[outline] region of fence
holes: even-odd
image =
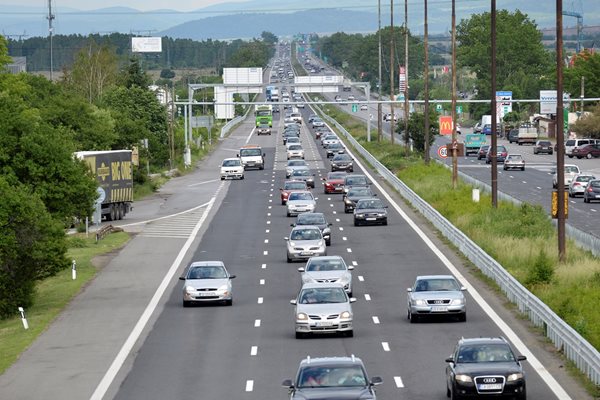
[[[366,150],[337,121],[325,114],[319,109],[326,119],[340,131],[356,150],[360,154],[367,160],[383,178],[420,212],[477,267],[487,276],[493,279],[510,301],[516,304],[519,310],[529,318],[533,324],[543,329],[544,333],[565,356],[570,360],[596,385],[600,385],[600,353],[576,331],[567,324],[546,305],[530,292],[513,277],[495,260],[486,253],[474,242],[454,226],[436,210],[423,200]],[[519,201],[508,196],[499,194],[499,198],[511,201]],[[482,182],[477,182],[476,186],[483,187]]]

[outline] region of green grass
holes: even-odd
[[[366,142],[366,126],[335,106],[327,105],[328,113],[347,129],[365,148],[421,197],[430,204],[503,266],[511,274],[591,343],[595,348],[600,349],[600,315],[596,305],[600,303],[600,260],[589,252],[578,248],[573,241],[567,240],[566,261],[561,264],[558,259],[558,242],[556,230],[543,207],[525,204],[520,206],[500,201],[497,209],[492,208],[490,194],[482,193],[478,204],[472,201],[472,187],[461,182],[456,190],[452,188],[451,174],[449,170],[435,162],[425,165],[421,157],[414,154],[407,157],[402,146],[392,144],[387,140]],[[372,133],[372,137],[376,138],[377,133]]]
[[[0,375],[16,361],[19,356],[50,324],[72,299],[97,273],[97,268],[92,265],[93,257],[113,251],[121,247],[128,241],[129,237],[125,232],[110,234],[96,244],[94,237],[87,238],[83,235],[77,235],[69,238],[70,247],[68,253],[69,258],[77,261],[77,279],[72,281],[71,269],[64,270],[55,276],[39,282],[36,286],[36,292],[34,298],[34,305],[25,311],[29,326],[28,330],[24,331],[20,316],[0,321]]]

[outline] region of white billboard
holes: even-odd
[[[141,53],[146,52],[162,52],[162,37],[132,37],[132,52],[137,52]]]
[[[556,114],[557,108],[557,90],[540,90],[540,114]],[[564,106],[567,107],[570,101],[570,94],[563,92],[563,98]]]
[[[223,68],[223,83],[226,85],[262,85],[263,81],[263,75],[262,68]]]

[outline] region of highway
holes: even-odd
[[[355,328],[355,338],[323,337],[296,340],[294,334],[291,300],[300,288],[299,264],[286,264],[284,238],[289,232],[291,223],[279,201],[278,190],[284,180],[285,155],[279,136],[252,137],[249,142],[261,145],[267,155],[267,168],[263,171],[247,171],[245,180],[227,182],[226,195],[215,208],[211,224],[193,251],[192,260],[222,260],[236,277],[234,281],[234,307],[213,306],[181,307],[181,284],[170,285],[166,302],[147,337],[136,353],[130,370],[116,391],[115,399],[214,398],[243,399],[285,398],[287,390],[279,385],[284,379],[293,377],[300,360],[308,355],[315,356],[355,355],[364,359],[370,376],[381,375],[385,383],[377,389],[380,398],[445,399],[444,360],[459,337],[508,335],[482,309],[468,293],[468,320],[465,324],[448,320],[410,324],[406,318],[406,290],[418,274],[443,274],[449,271],[436,252],[441,251],[429,247],[402,216],[390,207],[389,226],[353,227],[351,214],[344,214],[340,195],[324,195],[317,184],[318,208],[334,223],[332,242],[327,254],[343,256],[348,264],[354,264]],[[304,126],[301,137],[309,163],[319,178],[328,171],[324,153]],[[559,399],[527,363],[529,398]],[[246,141],[249,131],[247,123],[233,133],[239,142]],[[504,310],[496,309],[504,317],[511,318]],[[494,309],[500,304],[492,301],[490,307]],[[386,196],[375,188],[381,198]]]

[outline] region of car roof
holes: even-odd
[[[508,345],[509,344],[507,340],[505,338],[501,337],[480,337],[478,338],[462,338],[458,341],[459,345],[484,344],[504,344]]]
[[[452,275],[421,275],[416,277],[416,280],[435,279],[452,279],[456,280],[456,278]]]
[[[300,290],[309,289],[327,288],[330,287],[343,288],[343,284],[336,282],[308,282],[303,284]],[[319,228],[314,227],[317,229]]]
[[[363,365],[362,359],[353,356],[347,357],[320,357],[314,358],[308,357],[300,362],[300,367],[304,367],[310,365],[322,366],[335,364],[336,365]]]
[[[234,160],[239,161],[239,158],[235,157],[230,157],[232,158],[227,158],[223,159],[223,163],[225,161],[229,161]]]
[[[312,229],[316,230],[320,232],[320,228],[318,226],[314,225],[299,225],[292,228],[292,231],[299,230],[303,230]]]
[[[191,263],[189,267],[209,266],[219,265],[224,266],[224,263],[221,261],[195,261]]]

